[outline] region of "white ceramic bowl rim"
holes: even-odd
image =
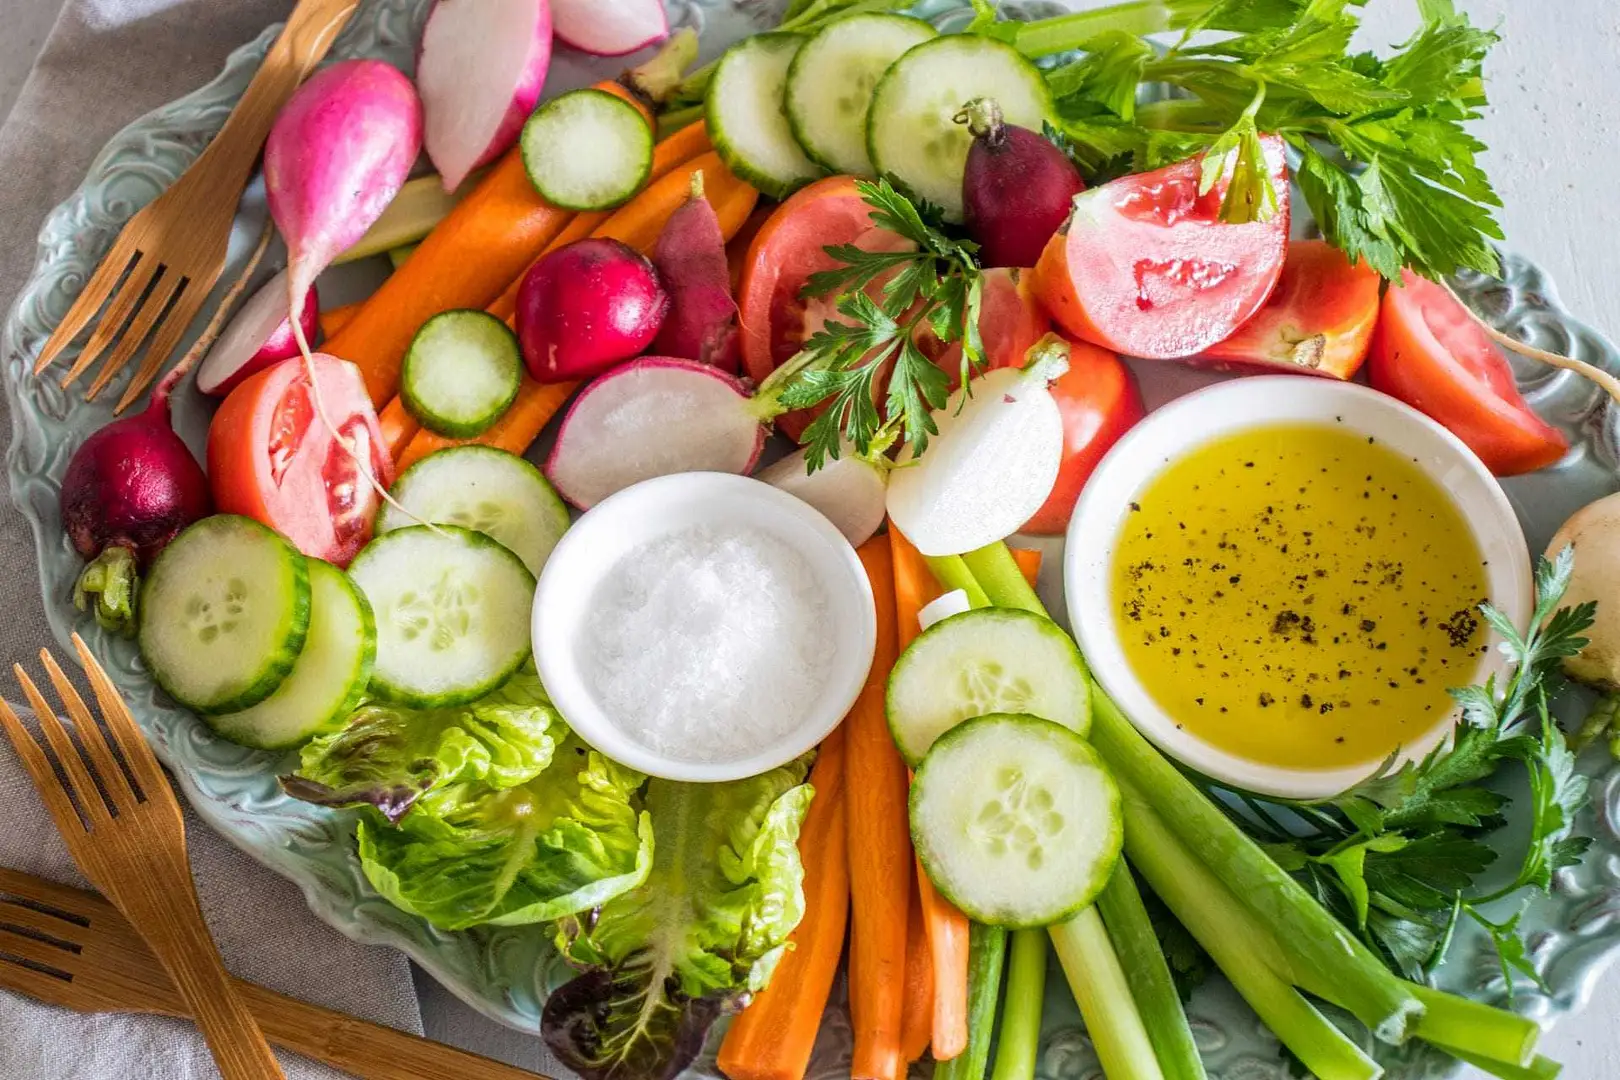
[[[531,618],[532,645],[539,674],[555,706],[578,735],[609,758],[653,776],[689,782],[718,782],[758,775],[810,751],[840,723],[865,685],[876,645],[876,618],[871,586],[858,556],[843,535],[820,513],[801,500],[760,481],[725,473],[691,472],[649,479],[616,493],[589,510],[565,533],[540,573]],[[721,526],[743,522],[767,531],[799,551],[819,580],[827,603],[827,623],[820,629],[835,646],[824,692],[788,736],[755,754],[722,761],[698,762],[669,757],[630,737],[598,703],[577,663],[583,622],[598,583],[626,552],[676,531],[698,525]]]
[[[1113,552],[1128,503],[1172,461],[1215,439],[1254,427],[1303,422],[1340,423],[1409,457],[1450,496],[1466,520],[1485,561],[1489,599],[1518,627],[1526,626],[1532,607],[1533,578],[1525,540],[1514,511],[1496,480],[1474,454],[1445,428],[1395,399],[1361,385],[1288,375],[1246,377],[1215,384],[1177,399],[1156,410],[1115,445],[1088,481],[1070,524],[1065,546],[1065,585],[1071,624],[1097,679],[1135,726],[1167,754],[1204,775],[1237,788],[1283,798],[1314,799],[1335,796],[1373,772],[1379,761],[1332,769],[1287,768],[1232,755],[1181,729],[1153,697],[1127,661],[1113,616],[1110,586]],[[1457,716],[1454,711],[1399,751],[1403,761],[1424,755],[1449,736]],[[1504,672],[1508,664],[1492,638],[1475,677]]]

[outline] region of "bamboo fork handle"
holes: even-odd
[[[426,1078],[453,1078],[457,1080],[537,1080],[534,1073],[440,1043],[409,1036],[388,1027],[344,1015],[238,980],[236,986],[268,1037],[278,1045],[369,1080],[422,1080]]]
[[[322,59],[359,4],[357,0],[300,0],[218,135],[203,154],[228,158],[218,164],[238,170],[244,182],[256,161],[275,118],[292,93]]]

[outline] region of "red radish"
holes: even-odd
[[[743,384],[736,378],[707,365],[679,358],[645,357],[603,374],[583,389],[566,413],[545,468],[546,475],[567,501],[584,510],[612,494],[642,480],[680,472],[715,471],[746,475],[754,468],[763,447],[766,430]]]
[[[672,214],[661,233],[652,260],[671,299],[670,310],[652,346],[653,353],[696,360],[737,375],[740,367],[740,345],[737,326],[738,307],[731,291],[726,244],[717,215],[703,194],[703,173],[694,172],[691,198]]]
[[[955,118],[973,134],[963,177],[964,220],[969,234],[979,243],[981,263],[987,267],[1029,267],[1036,263],[1050,238],[1063,224],[1071,210],[1074,196],[1086,188],[1080,172],[1066,154],[1037,132],[1003,122],[1001,110],[993,100],[982,98],[969,102]]]
[[[299,350],[287,311],[286,271],[281,271],[269,280],[241,307],[208,353],[198,370],[197,389],[210,396],[223,397],[249,376],[282,360],[299,355]],[[300,309],[299,320],[306,340],[315,336],[318,324],[319,304],[317,288],[312,284]]]
[[[74,585],[74,603],[81,611],[93,604],[95,618],[105,629],[133,633],[137,576],[178,533],[210,512],[209,486],[201,467],[170,424],[170,394],[184,372],[176,369],[158,383],[144,412],[112,422],[92,434],[75,452],[63,477],[60,501],[64,529],[78,554],[90,562]]]
[[[555,30],[557,37],[572,47],[594,55],[613,56],[628,54],[665,38],[670,31],[662,0],[553,0]]]
[[[619,240],[594,238],[567,245],[542,258],[524,276],[517,299],[516,327],[529,373],[540,383],[554,383],[590,378],[645,351],[658,334],[670,307],[670,300],[651,261]]]
[[[423,30],[416,75],[425,117],[424,146],[447,191],[455,191],[471,171],[499,156],[515,142],[540,97],[549,67],[552,48],[552,20],[549,0],[437,0]]]
[[[943,556],[971,551],[1012,534],[1043,506],[1059,474],[1064,444],[1063,417],[1047,385],[1067,370],[1067,343],[1054,335],[1037,345],[1023,369],[997,368],[974,379],[968,388],[959,389],[932,416],[939,433],[930,439],[926,453],[890,475],[886,506],[891,521],[924,555]]]
[[[888,467],[862,458],[848,448],[838,460],[827,460],[813,473],[807,471],[806,450],[800,449],[759,472],[757,478],[793,495],[819,511],[856,547],[872,537],[884,521]]]

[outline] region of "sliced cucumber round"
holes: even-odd
[[[524,165],[533,186],[546,201],[565,210],[602,211],[625,203],[648,181],[652,167],[654,134],[644,115],[626,99],[602,90],[582,89],[560,95],[540,107],[524,124],[520,144]]]
[[[256,748],[274,750],[297,746],[312,737],[341,726],[363,697],[370,679],[376,648],[375,626],[370,605],[341,569],[323,561],[310,558],[307,562],[311,592],[311,616],[305,644],[290,673],[267,699],[245,710],[206,718],[211,727],[226,739]]]
[[[789,67],[806,38],[802,35],[778,32],[755,35],[734,45],[718,62],[710,88],[706,108],[707,129],[716,150],[734,173],[770,197],[782,199],[801,186],[822,175],[822,169],[808,157],[794,137],[783,102]]]
[[[1053,109],[1049,89],[1039,70],[1009,44],[976,35],[945,35],[915,46],[891,65],[874,92],[867,128],[868,152],[878,175],[894,177],[912,192],[940,206],[950,220],[961,221],[963,210],[962,184],[971,137],[967,127],[954,119],[966,103],[978,97],[996,100],[1007,123],[1039,131]]]
[[[921,633],[901,655],[891,672],[886,689],[886,712],[893,737],[904,759],[915,768],[942,734],[969,718],[999,712],[1032,714],[1060,724],[1082,736],[1089,731],[1091,715],[1090,687],[1084,661],[1073,639],[1049,619],[1025,610],[1006,608],[979,608],[942,619]]]
[[[989,925],[1017,928],[1041,927],[1065,920],[1094,901],[1120,858],[1123,836],[1121,793],[1095,751],[1083,738],[1059,724],[1030,715],[994,714],[965,722],[940,738],[917,769],[909,798],[912,839],[923,868],[940,892],[972,919]]]
[[[377,697],[415,708],[450,707],[478,699],[502,684],[530,656],[530,612],[536,579],[512,551],[481,533],[453,525],[418,525],[387,532],[364,547],[348,571],[374,609],[377,631],[377,654],[369,691]]]
[[[152,566],[141,591],[139,649],[156,682],[175,700],[201,713],[226,713],[242,710],[269,697],[292,669],[305,643],[310,621],[311,591],[306,558],[283,537],[257,521],[237,515],[217,515],[193,524],[168,545]]]
[[[518,392],[524,366],[517,337],[504,321],[482,310],[450,310],[431,317],[417,331],[402,361],[399,393],[408,412],[430,430],[454,438],[473,438],[486,430],[508,409]]]
[[[876,174],[866,146],[866,126],[874,87],[892,63],[911,48],[938,35],[936,29],[921,19],[893,14],[867,14],[828,24],[803,44],[789,67],[784,101],[792,132],[808,156],[831,172],[869,177]]]
[[[525,459],[499,449],[477,445],[451,447],[428,455],[411,466],[397,479],[389,492],[408,514],[386,504],[380,509],[375,529],[378,535],[422,523],[458,525],[487,535],[513,551],[536,577],[571,521],[566,505],[538,468]]]

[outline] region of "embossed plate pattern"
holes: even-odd
[[[0,346],[14,430],[6,462],[13,500],[34,529],[45,606],[54,634],[64,644],[73,628],[88,633],[155,746],[204,820],[258,860],[299,885],[317,916],[355,940],[399,947],[471,1005],[501,1022],[533,1031],[548,988],[564,973],[541,932],[531,927],[445,934],[385,903],[366,884],[354,855],[349,817],[283,797],[273,779],[288,761],[227,743],[155,692],[130,643],[105,636],[75,614],[68,597],[80,564],[60,528],[58,494],[65,463],[83,436],[106,422],[108,405],[89,405],[28,374],[37,352],[125,221],[177,177],[218,129],[275,35],[272,27],[233,54],[213,83],[130,124],[95,159],[83,186],[43,222],[37,264],[5,324]],[[1545,1020],[1581,1006],[1601,966],[1620,949],[1620,770],[1596,753],[1581,763],[1594,775],[1594,798],[1582,824],[1597,840],[1583,864],[1559,875],[1552,894],[1526,912],[1534,961],[1550,989],[1519,985],[1514,1007]],[[1614,489],[1620,424],[1589,387],[1570,375],[1521,366],[1518,373],[1532,402],[1570,434],[1575,449],[1558,467],[1505,484],[1534,548],[1541,546],[1571,510]],[[1620,357],[1608,342],[1564,311],[1538,269],[1510,256],[1501,282],[1475,277],[1460,283],[1466,295],[1506,331],[1619,371]],[[1280,1080],[1288,1074],[1269,1035],[1223,982],[1200,989],[1189,1010],[1212,1076],[1227,1080]],[[332,52],[335,58],[374,56],[409,69],[418,32],[431,0],[367,0]],[[672,22],[701,32],[706,59],[740,36],[773,24],[785,0],[667,0]],[[1040,1074],[1053,1080],[1086,1080],[1101,1076],[1067,990],[1054,968],[1041,1046]],[[1505,1001],[1507,989],[1481,940],[1461,934],[1439,981],[1481,1000]],[[849,1033],[842,1009],[834,1009],[823,1029],[812,1072],[817,1078],[847,1075]],[[614,64],[565,52],[555,61],[549,90],[583,85],[612,72]],[[1416,1080],[1449,1075],[1450,1065],[1430,1054],[1380,1049],[1395,1076]],[[1161,365],[1140,368],[1150,400],[1163,400],[1208,377]],[[262,200],[251,190],[238,220],[229,279],[263,220]],[[200,450],[208,414],[194,393],[176,401],[177,427]],[[920,10],[944,26],[962,21],[966,0],[923,0]],[[1063,10],[1053,3],[1006,4],[1025,17]],[[715,1075],[710,1056],[693,1073]]]

